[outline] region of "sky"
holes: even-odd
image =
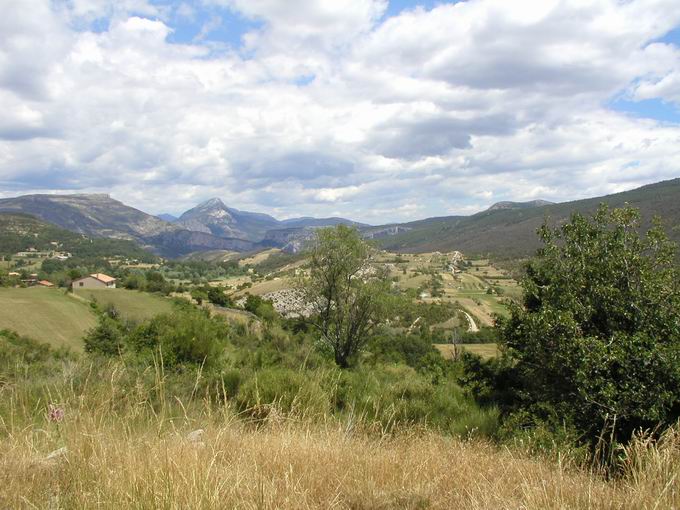
[[[247,0],[0,0],[0,198],[32,193],[102,192],[149,213],[179,213],[214,196],[235,208],[268,213],[280,218],[337,215],[375,224],[477,212],[498,201],[543,199],[557,202],[618,192],[680,176],[680,11],[677,0]]]

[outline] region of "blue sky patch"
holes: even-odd
[[[656,98],[637,101],[633,101],[621,98],[611,102],[608,106],[613,109],[633,116],[639,118],[649,118],[663,122],[680,123],[680,110],[673,105]]]

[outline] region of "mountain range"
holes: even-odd
[[[372,239],[382,248],[394,251],[415,252],[460,250],[467,254],[488,255],[497,258],[512,258],[530,255],[540,245],[535,231],[545,221],[555,225],[564,222],[575,212],[592,213],[601,202],[615,207],[627,204],[640,209],[643,227],[649,227],[654,215],[659,215],[672,240],[680,241],[680,178],[602,197],[559,203],[536,200],[529,202],[499,202],[486,210],[470,216],[454,216],[430,218],[412,222],[371,226],[340,218],[315,218],[307,217],[279,220],[266,214],[242,211],[228,207],[218,197],[208,200],[185,212],[178,218],[170,215],[152,216],[103,194],[51,195],[28,195],[0,200],[0,212],[25,213],[65,229],[90,236],[132,240],[155,253],[168,257],[176,257],[195,252],[214,250],[249,252],[277,246],[291,252],[298,251],[318,227],[340,224],[348,224],[357,227],[365,238]]]
[[[310,228],[341,223],[363,227],[364,225],[340,218],[298,218],[280,221],[266,214],[246,212],[227,207],[220,199],[214,198],[200,204],[176,218],[167,215],[163,218],[151,215],[122,203],[105,194],[81,194],[67,195],[35,194],[0,200],[0,212],[28,214],[65,229],[89,236],[133,240],[146,249],[167,257],[176,257],[197,251],[220,250],[247,252],[277,246],[294,250],[299,244],[298,239],[310,237]]]

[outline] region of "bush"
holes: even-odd
[[[230,334],[230,328],[223,320],[209,317],[205,311],[186,306],[180,307],[171,314],[163,314],[134,327],[126,325],[107,314],[101,314],[98,325],[85,336],[85,351],[110,356],[125,352],[147,362],[155,355],[162,359],[164,367],[178,367],[183,364],[202,365],[209,369],[221,366],[223,361],[225,348]]]
[[[215,305],[224,307],[228,307],[233,305],[231,298],[225,294],[224,289],[217,287],[208,287],[206,292],[208,300]]]
[[[200,365],[211,368],[220,366],[223,360],[224,351],[230,332],[229,326],[222,320],[215,318],[211,318],[203,311],[189,308],[170,314],[160,315],[137,327],[129,336],[128,343],[136,352],[145,355],[160,353],[165,367],[177,367],[184,363]]]
[[[449,433],[466,435],[475,432],[491,435],[495,432],[497,425],[497,412],[494,408],[480,409],[471,398],[465,395],[460,387],[452,380],[446,380],[439,384],[434,384],[426,377],[416,372],[413,368],[401,365],[383,366],[342,372],[333,389],[333,399],[337,410],[351,412],[368,423],[375,422],[380,423],[384,430],[411,424],[430,425]]]
[[[270,322],[276,319],[277,315],[272,302],[269,300],[265,300],[258,296],[248,294],[244,305],[244,309],[252,313],[266,321]]]
[[[271,407],[287,413],[295,412],[309,416],[326,414],[329,410],[329,401],[328,396],[317,382],[312,374],[301,371],[283,368],[273,367],[255,372],[253,376],[241,386],[236,399],[240,409],[249,411],[256,416],[266,415]]]

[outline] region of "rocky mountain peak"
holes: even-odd
[[[196,208],[206,209],[211,208],[219,208],[226,209],[227,207],[221,199],[217,197],[212,198],[207,200],[199,204]]]

